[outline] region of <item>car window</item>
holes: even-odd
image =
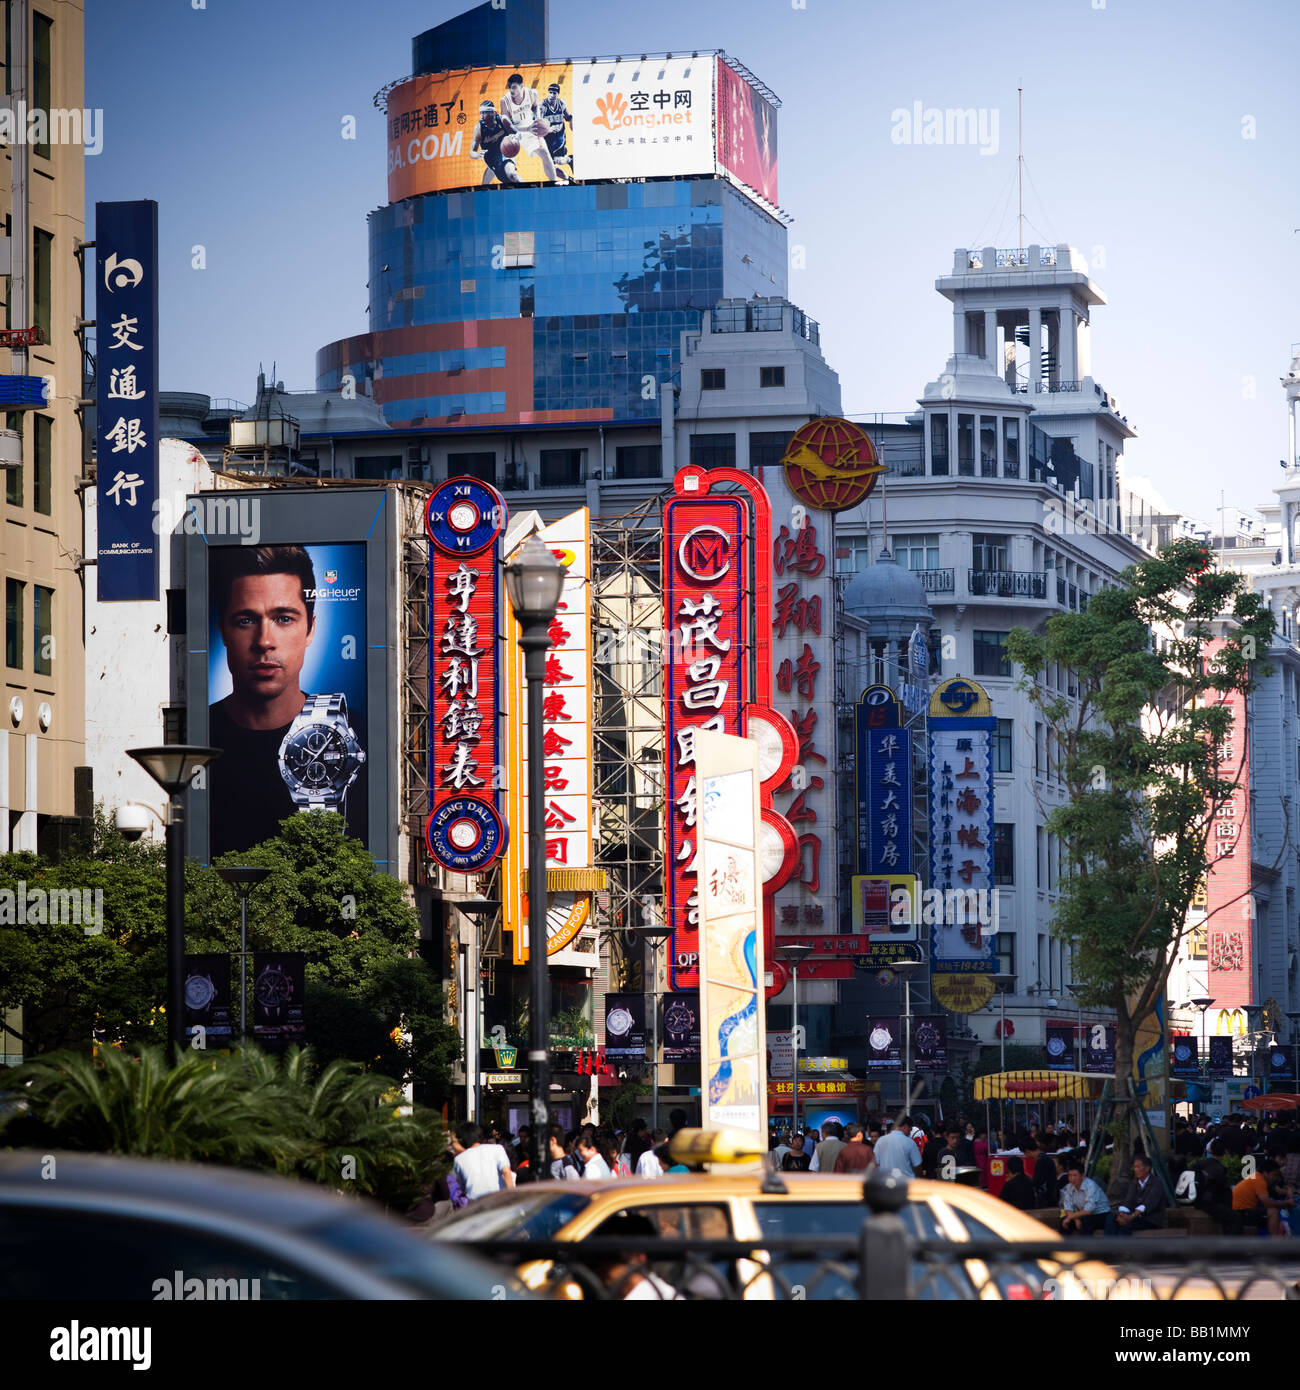
[[[1046,1274],[1043,1268],[1032,1260],[1004,1261],[999,1260],[986,1264],[989,1276],[997,1285],[1004,1299],[1038,1298],[1042,1295]],[[949,1222],[955,1220],[969,1239],[977,1241],[1003,1241],[1005,1237],[963,1208],[953,1203],[941,1203]],[[1044,1238],[1051,1234],[1045,1230]]]
[[[645,1253],[647,1270],[682,1299],[720,1299],[734,1296],[737,1286],[734,1261],[727,1259],[710,1259],[706,1250],[688,1257],[678,1254],[657,1256],[651,1242],[656,1238],[667,1240],[731,1240],[733,1233],[730,1212],[725,1204],[674,1201],[660,1204],[649,1202],[620,1208],[592,1230],[585,1239],[604,1238],[612,1235],[630,1219],[637,1224],[645,1223],[647,1229],[637,1254]]]
[[[566,1192],[556,1194],[522,1194],[505,1201],[495,1200],[481,1206],[472,1203],[432,1229],[430,1233],[437,1239],[454,1241],[503,1240],[547,1240],[552,1238],[576,1215],[590,1203],[591,1196],[580,1191]]]
[[[676,1239],[729,1240],[732,1235],[732,1223],[726,1205],[718,1204],[673,1202],[661,1204],[648,1203],[618,1209],[617,1217],[632,1216],[648,1220],[655,1227],[655,1235],[664,1239]],[[603,1223],[590,1232],[591,1237],[602,1235]]]
[[[47,1207],[0,1207],[0,1302],[15,1299],[84,1300],[236,1300],[305,1300],[338,1298],[343,1291],[243,1243],[153,1220],[138,1220],[116,1213],[50,1211]]]

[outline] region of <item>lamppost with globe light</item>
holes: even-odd
[[[270,875],[271,869],[258,866],[242,865],[218,868],[217,872],[224,881],[235,888],[240,898],[240,948],[239,952],[240,990],[239,1037],[242,1043],[246,1038],[246,986],[247,928],[247,901],[251,891]]]
[[[531,1113],[529,1165],[535,1181],[542,1179],[548,1154],[550,986],[547,947],[547,884],[543,737],[546,654],[552,644],[548,629],[556,614],[564,582],[564,569],[545,542],[532,534],[504,567],[505,584],[511,607],[520,629],[518,644],[523,653],[527,691],[528,821],[529,844],[527,893],[529,930],[530,1032],[529,1060]]]
[[[797,985],[799,964],[813,953],[813,945],[802,943],[792,943],[777,947],[775,956],[790,968],[792,997],[792,1019],[791,1036],[793,1052],[792,1119],[791,1134],[797,1130],[799,1107],[798,1089],[799,1085],[798,1067],[799,1053],[798,1028],[798,998]]]
[[[127,750],[128,754],[152,776],[168,796],[165,837],[166,859],[167,968],[167,1020],[169,1049],[181,1050],[184,1045],[183,1005],[185,941],[184,923],[184,795],[196,776],[222,752],[218,749],[194,745],[172,744]]]

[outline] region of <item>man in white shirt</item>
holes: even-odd
[[[893,1127],[875,1146],[875,1154],[881,1177],[897,1176],[910,1180],[919,1173],[922,1160],[920,1150],[910,1136],[912,1126],[909,1116],[899,1116]]]
[[[782,1132],[779,1143],[773,1151],[775,1168],[780,1169],[785,1155],[789,1154],[792,1150],[790,1142],[791,1132],[787,1130]]]
[[[636,1167],[636,1176],[640,1178],[661,1178],[665,1171],[655,1151],[667,1140],[666,1132],[661,1129],[655,1129],[650,1136],[651,1145],[639,1156]]]
[[[457,1139],[461,1149],[454,1161],[454,1170],[467,1198],[471,1201],[515,1185],[515,1176],[504,1148],[498,1144],[483,1144],[482,1131],[478,1124],[466,1123],[457,1128]]]
[[[608,1166],[597,1147],[594,1136],[584,1135],[577,1143],[577,1154],[583,1165],[582,1177],[586,1180],[592,1180],[610,1178],[612,1175]]]

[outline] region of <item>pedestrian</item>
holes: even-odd
[[[457,1128],[456,1137],[461,1150],[454,1159],[453,1171],[468,1201],[472,1201],[500,1190],[515,1186],[515,1175],[511,1168],[508,1155],[500,1144],[483,1142],[483,1131],[476,1123],[465,1123]]]
[[[786,1155],[792,1151],[792,1133],[788,1130],[783,1130],[780,1136],[780,1141],[773,1151],[775,1167],[780,1168]]]
[[[843,1127],[844,1141],[836,1156],[833,1166],[834,1173],[852,1173],[869,1174],[876,1164],[873,1146],[868,1142],[862,1126],[856,1123],[851,1123]]]
[[[945,1137],[945,1145],[935,1151],[934,1174],[941,1180],[956,1181],[958,1168],[964,1166],[961,1159],[963,1141],[963,1137],[956,1128],[951,1127]]]
[[[843,1136],[844,1127],[837,1121],[829,1121],[821,1127],[821,1142],[817,1144],[810,1165],[810,1172],[833,1172],[836,1157],[844,1145]]]
[[[785,1155],[781,1162],[782,1171],[808,1171],[811,1163],[811,1158],[804,1150],[804,1137],[802,1133],[798,1133],[793,1136],[791,1151]]]
[[[1019,1210],[1028,1211],[1036,1208],[1037,1202],[1034,1186],[1031,1179],[1026,1176],[1023,1158],[1017,1155],[1009,1157],[1006,1161],[1007,1170],[1010,1175],[1003,1185],[1000,1196],[1003,1201]]]
[[[1060,1228],[1064,1234],[1076,1229],[1082,1235],[1090,1235],[1099,1230],[1105,1231],[1110,1222],[1110,1205],[1103,1189],[1092,1179],[1085,1176],[1083,1163],[1078,1160],[1070,1160],[1067,1167],[1067,1183],[1060,1196],[1061,1207]]]
[[[1232,1189],[1223,1160],[1227,1153],[1226,1145],[1220,1137],[1210,1141],[1205,1154],[1194,1163],[1193,1170],[1195,1191],[1194,1205],[1215,1220],[1221,1232],[1227,1233],[1232,1224]]]
[[[896,1119],[894,1126],[874,1147],[875,1156],[883,1177],[895,1176],[910,1180],[919,1173],[922,1157],[919,1149],[910,1136],[911,1128],[910,1116],[902,1115]]]
[[[594,1132],[589,1133],[585,1129],[577,1141],[576,1154],[583,1166],[582,1173],[583,1180],[596,1180],[612,1177],[612,1171],[607,1160],[601,1151],[601,1146]]]
[[[664,1174],[665,1168],[658,1156],[658,1150],[666,1143],[667,1137],[666,1133],[662,1128],[656,1129],[647,1136],[648,1145],[637,1159],[635,1174],[638,1178],[661,1178]]]
[[[1143,1155],[1133,1157],[1133,1176],[1123,1201],[1118,1208],[1116,1223],[1119,1234],[1128,1235],[1140,1230],[1162,1229],[1166,1225],[1167,1200],[1162,1187],[1154,1177],[1150,1160]]]

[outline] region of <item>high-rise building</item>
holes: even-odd
[[[83,233],[83,168],[88,114],[84,111],[83,6],[78,0],[12,0],[0,7],[6,28],[5,93],[0,118],[8,126],[0,191],[4,229],[5,330],[0,336],[0,405],[8,431],[0,445],[5,484],[2,548],[5,592],[5,703],[0,715],[0,850],[53,848],[74,814],[74,769],[84,762],[84,670],[82,624],[82,431],[77,409],[82,393],[82,351],[76,332],[82,305],[79,253]]]

